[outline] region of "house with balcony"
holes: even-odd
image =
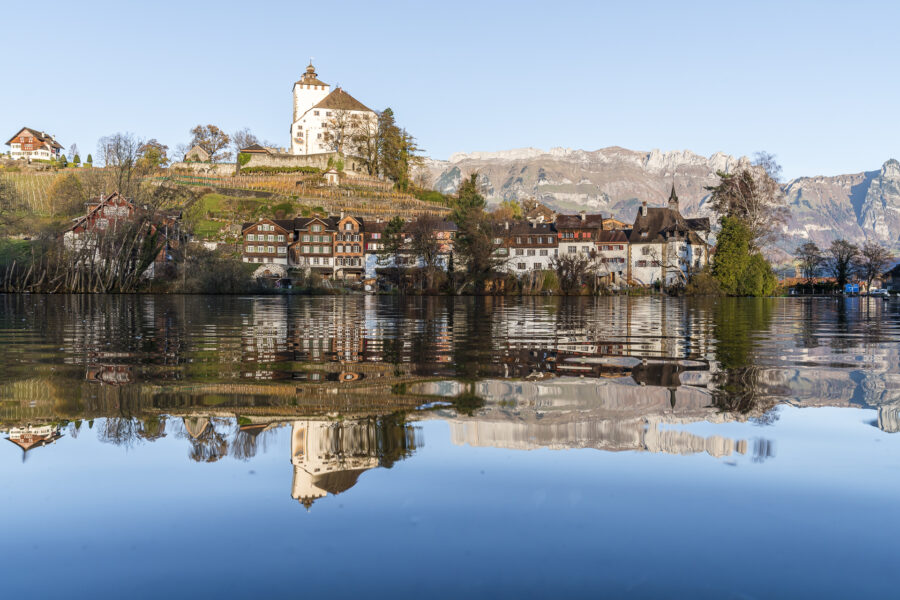
[[[63,146],[51,135],[45,132],[27,127],[23,128],[7,141],[6,145],[10,146],[10,157],[15,160],[44,160],[48,161],[58,159],[62,154]]]

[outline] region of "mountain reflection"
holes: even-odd
[[[775,443],[764,434],[747,440],[690,432],[691,423],[753,422],[764,426],[778,418],[778,405],[877,408],[876,426],[887,432],[900,432],[900,304],[832,299],[692,300],[645,298],[413,298],[405,300],[380,297],[208,297],[0,296],[0,428],[24,455],[90,429],[105,444],[127,447],[161,440],[183,444],[191,461],[251,460],[277,443],[281,431],[291,430],[292,496],[303,504],[350,489],[367,469],[389,466],[414,454],[424,443],[415,423],[429,418],[447,421],[453,443],[514,449],[576,448],[722,457],[745,455],[758,462],[777,457]]]

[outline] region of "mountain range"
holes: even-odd
[[[558,212],[600,212],[631,223],[644,200],[651,206],[664,206],[673,183],[680,200],[681,212],[686,216],[713,216],[707,205],[709,194],[706,188],[718,182],[717,171],[730,172],[751,162],[748,158],[718,153],[706,157],[687,151],[636,151],[618,147],[609,147],[593,151],[554,148],[549,151],[527,148],[496,152],[457,153],[446,160],[426,160],[424,167],[429,184],[435,189],[447,193],[455,192],[463,177],[477,171],[488,202],[495,203],[507,199],[535,198]],[[784,229],[779,247],[787,253],[804,241],[811,240],[823,247],[835,239],[844,238],[859,244],[871,239],[895,250],[900,249],[900,162],[891,158],[878,170],[845,175],[802,177],[781,184],[790,210],[790,218]]]

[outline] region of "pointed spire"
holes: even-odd
[[[677,210],[679,209],[679,200],[675,190],[674,178],[673,180],[670,195],[668,201],[668,206],[670,209]]]

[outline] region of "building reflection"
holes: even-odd
[[[33,426],[14,427],[9,430],[7,439],[18,447],[22,449],[22,461],[26,460],[28,452],[47,445],[53,444],[63,436],[58,425],[50,424]]]
[[[391,467],[395,461],[408,457],[423,445],[419,431],[412,426],[394,417],[344,421],[300,420],[291,423],[291,460],[293,468],[292,497],[309,509],[315,501],[328,495],[338,495],[352,488],[364,472],[377,467]]]
[[[609,451],[639,451],[685,455],[703,453],[716,457],[748,453],[748,441],[728,439],[720,436],[703,437],[678,428],[696,422],[722,423],[737,420],[746,420],[748,416],[725,413],[717,409],[709,392],[703,389],[685,386],[674,389],[636,384],[630,377],[617,380],[562,379],[536,382],[483,381],[473,385],[472,392],[484,400],[484,405],[471,416],[445,414],[440,417],[450,423],[451,438],[454,444],[527,450],[541,448],[591,448]],[[423,384],[422,390],[450,397],[460,395],[466,385],[453,382]]]

